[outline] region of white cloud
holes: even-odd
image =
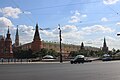
[[[120,44],[118,44],[120,40],[116,37],[106,36],[105,36],[107,47],[108,45],[109,50],[110,50],[114,49],[112,48],[119,49]],[[92,44],[90,45],[93,46],[98,47],[100,47],[98,48],[103,47],[104,37],[104,36],[97,38],[91,41]]]
[[[91,28],[85,27],[83,30],[83,28],[81,29],[76,26],[72,25],[66,25],[62,27],[61,26],[62,34],[62,43],[64,43],[75,44],[80,45],[83,40],[83,42],[87,42],[88,41],[85,36],[87,31],[89,32],[88,28],[89,29],[93,31],[93,32],[97,32],[98,31],[103,32],[101,31],[105,32],[103,31],[108,32],[106,31],[110,32],[109,31],[111,32],[111,29],[109,28],[104,27],[103,29],[103,26],[99,28],[98,27],[100,26],[89,27]],[[34,34],[35,31],[31,30],[35,27],[31,26],[23,25],[19,25],[19,29],[20,41],[22,44],[32,42]],[[42,40],[47,41],[59,42],[59,31],[56,27],[54,30],[50,30],[48,31],[46,30],[40,31],[40,36]],[[105,36],[107,44],[110,50],[113,48],[114,48],[118,49],[120,45],[116,44],[119,42],[119,39],[108,36]],[[95,38],[89,42],[92,44],[87,44],[85,43],[85,46],[90,46],[97,47],[99,48],[103,46],[103,42],[104,36],[103,36],[99,38]],[[66,31],[67,27],[70,31]],[[54,33],[55,30],[58,33]],[[94,31],[93,30],[95,29],[98,29]]]
[[[19,16],[17,16],[23,12],[18,8],[8,7],[4,7],[6,8],[1,8],[0,11],[3,15],[5,17],[6,17],[19,18]]]
[[[96,25],[88,27],[83,28],[81,29],[74,25],[66,25],[62,27],[61,26],[62,34],[62,42],[64,43],[79,44],[80,44],[81,41],[85,41],[85,36],[91,33],[100,32],[113,32],[113,30],[107,27],[104,27],[100,25]],[[20,33],[21,37],[21,42],[24,43],[31,42],[33,40],[34,32],[32,29],[34,28],[32,26],[20,25],[19,28]],[[58,28],[55,28],[55,29],[47,31],[47,30],[40,31],[40,36],[42,40],[48,41],[52,41],[59,42],[59,32]]]
[[[82,15],[82,17],[87,17],[87,15]]]
[[[71,21],[70,19],[69,23],[75,23],[80,21],[80,18],[76,16],[71,16]]]
[[[84,33],[81,31],[80,31],[78,27],[74,25],[66,25],[61,28],[62,30],[62,42],[65,43],[77,44],[81,43],[80,42],[83,38]]]
[[[108,5],[117,3],[119,0],[103,0],[103,3]]]
[[[78,44],[79,42],[83,37],[81,37],[85,34],[83,32],[79,30],[77,26],[71,25],[66,25],[62,27],[61,26],[62,34],[61,32],[62,38],[62,42],[65,43],[69,43]],[[55,28],[55,29],[47,31],[47,30],[40,31],[42,41],[43,40],[48,41],[52,41],[59,42],[59,32],[58,28]]]
[[[120,26],[120,22],[117,22],[116,25],[119,26]]]
[[[4,17],[0,17],[0,26],[1,28],[5,28],[9,26],[11,26],[9,27],[13,26],[13,22],[12,24],[11,20],[9,20],[9,19]]]
[[[70,32],[77,31],[78,30],[76,26],[74,25],[64,25],[66,26],[62,27],[62,32]]]
[[[114,32],[114,30],[108,27],[107,27],[100,25],[93,25],[95,26],[86,27],[82,28],[82,30],[88,33],[99,32],[104,32],[102,33],[110,32]]]
[[[103,22],[107,22],[109,20],[105,17],[104,17],[100,20]]]
[[[34,30],[32,29],[35,27],[31,26],[23,25],[19,25],[19,27],[17,28],[19,28],[20,42],[21,43],[23,44],[24,43],[32,42],[34,34]]]
[[[34,29],[36,29],[32,26],[24,25],[19,25],[19,27],[17,28],[19,28],[20,42],[21,43],[23,44],[28,43],[33,41],[33,39],[35,31]],[[56,41],[57,38],[58,40],[58,34],[54,34],[53,31],[40,30],[40,32],[39,30],[41,40],[50,41]]]
[[[77,9],[76,11],[71,13],[73,13],[73,16],[71,16],[69,21],[67,22],[71,23],[75,23],[78,22],[82,19],[87,17],[87,15],[83,14],[85,15],[80,14],[80,13]]]

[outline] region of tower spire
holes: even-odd
[[[8,28],[7,34],[9,34],[9,25]]]
[[[106,53],[108,52],[108,47],[107,46],[105,37],[104,36],[104,41],[102,49],[103,52]]]
[[[17,24],[16,36],[18,36],[18,26]]]
[[[107,47],[106,40],[104,36],[104,40],[103,47]]]
[[[18,24],[17,26],[15,39],[15,45],[16,47],[19,46],[19,39],[18,28]]]
[[[36,41],[36,40],[40,40],[39,32],[38,28],[38,24],[37,22],[36,26],[34,38],[33,40]]]
[[[10,36],[9,27],[8,25],[8,29],[6,39],[10,39],[11,40]]]
[[[80,48],[82,50],[86,49],[84,47],[84,43],[82,41]]]

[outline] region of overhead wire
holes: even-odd
[[[29,11],[41,9],[53,8],[58,7],[67,6],[74,5],[83,4],[96,3],[101,1],[92,1],[94,2],[90,2],[84,3],[86,2],[82,3],[78,3],[68,4],[62,5],[52,6],[39,8],[29,9],[25,10],[25,11]],[[23,10],[22,13],[26,15],[27,18],[33,23],[34,22],[29,16],[24,13],[24,12]],[[12,0],[13,2],[16,6],[17,7],[21,9],[19,5],[13,0]]]
[[[38,8],[28,9],[26,9],[26,11],[30,11],[43,9],[53,8],[66,6],[76,5],[81,4],[86,4],[93,3],[97,3],[101,1],[93,1],[93,2],[81,3],[75,3],[62,5],[51,6]]]
[[[17,7],[20,9],[21,9],[21,10],[25,17],[26,16],[33,24],[34,22],[34,20],[32,19],[26,14],[25,13],[15,1],[13,0],[12,1],[15,5]]]
[[[57,5],[57,6],[48,6],[48,7],[42,7],[42,8],[33,8],[33,9],[27,9],[25,11],[32,11],[32,10],[47,9],[47,8],[55,8],[55,7],[70,6],[70,5],[78,5],[78,4],[89,4],[89,3],[96,3],[101,1],[93,1],[93,2],[88,2],[86,3],[84,2],[84,3],[73,3],[73,4]],[[25,14],[27,18],[29,18],[29,20],[33,23],[34,21],[30,17]],[[18,8],[20,8],[18,4],[16,4],[16,2],[14,2],[14,0],[13,0],[13,2]],[[119,13],[114,10],[115,10],[108,6],[114,12],[118,14]],[[88,22],[88,24],[99,23],[99,22],[93,22],[91,23],[91,22],[90,23]],[[80,21],[80,23],[82,23],[83,24],[84,21]],[[24,11],[21,12],[24,14]],[[101,13],[97,13],[97,14],[101,14]],[[96,13],[94,13],[95,15]],[[110,21],[113,22],[113,21]],[[92,14],[93,14],[93,13]],[[104,14],[104,13],[103,13]],[[38,14],[39,15],[39,14]],[[86,22],[86,21],[85,21]]]
[[[118,15],[120,15],[119,13],[109,6],[107,6],[108,8],[112,10],[112,11]]]
[[[46,12],[48,13],[31,13],[34,15],[68,15],[66,14],[62,14],[58,13],[60,14],[50,13]],[[83,12],[79,12],[82,14],[93,14],[97,15],[104,14],[115,14],[113,13],[108,12],[104,13],[100,13],[102,12],[97,13],[93,13]]]
[[[45,9],[58,7],[65,6],[73,5],[84,4],[89,4],[87,3],[73,3],[75,4],[70,4],[62,5],[52,6],[39,8],[29,9],[27,9],[27,11],[31,11],[36,10]],[[108,6],[110,9],[118,15],[120,15],[120,14],[110,7]],[[30,17],[25,14],[27,18],[29,18],[33,24],[34,21],[30,18]],[[18,4],[17,5],[15,1],[14,3],[14,0],[13,1],[13,2],[16,6],[16,7],[20,8]],[[94,3],[99,2],[101,1],[97,1],[93,2],[88,2],[90,3]],[[24,14],[24,11],[21,12]],[[25,9],[25,11],[26,11],[26,10]]]
[[[78,26],[83,25],[85,26],[86,25],[94,25],[92,24],[100,25],[101,24],[105,26],[105,25],[109,26],[108,25],[110,26],[114,24],[114,23],[120,21],[118,20],[114,21],[108,21],[104,22],[98,21],[99,22],[89,21],[80,21],[80,23],[74,25]]]

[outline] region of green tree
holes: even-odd
[[[27,50],[17,50],[13,52],[14,54],[14,58],[23,59],[28,59],[33,57],[33,54],[31,53],[33,53],[31,49]]]
[[[74,57],[78,55],[80,53],[77,51],[71,51],[69,55],[69,57]]]
[[[42,48],[42,49],[34,54],[38,55],[36,56],[42,58],[43,56],[48,55],[53,55],[51,56],[57,57],[58,55],[58,53],[54,50],[51,49],[49,50],[45,48]]]

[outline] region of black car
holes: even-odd
[[[106,57],[102,58],[102,61],[111,61],[113,59],[110,57]]]
[[[75,63],[73,64],[80,63],[84,63],[84,56],[82,55],[77,55],[74,59],[70,61],[71,64]]]
[[[102,58],[102,61],[111,61],[112,59],[112,57],[108,54],[104,54]]]

